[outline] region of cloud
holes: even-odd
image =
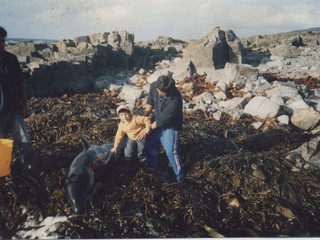
[[[316,13],[317,9],[319,9],[319,3],[312,1],[308,4],[308,1],[304,2],[300,2],[294,5],[287,5],[280,11],[275,12],[263,18],[263,25],[283,30],[288,29],[295,30],[307,28],[314,27],[318,24],[320,19]]]

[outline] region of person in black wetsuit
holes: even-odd
[[[9,138],[10,134],[19,149],[23,165],[28,169],[35,169],[37,164],[36,154],[33,149],[32,145],[26,126],[24,119],[27,113],[27,103],[25,93],[23,73],[17,58],[15,55],[5,50],[5,43],[7,35],[7,31],[2,27],[0,25],[0,138]]]

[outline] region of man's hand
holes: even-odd
[[[146,104],[144,108],[145,108],[144,111],[144,116],[148,116],[146,117],[150,116],[151,111],[152,113],[153,107],[151,105],[147,104]]]
[[[151,125],[151,129],[156,129],[157,127],[156,121],[154,121]]]
[[[143,129],[138,136],[137,139],[138,140],[140,141],[145,139],[148,134],[149,134],[151,130],[150,127],[146,127],[148,128]]]

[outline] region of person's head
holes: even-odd
[[[120,119],[120,121],[125,122],[130,122],[132,118],[132,115],[130,110],[128,106],[124,105],[120,105],[116,110],[117,113]]]
[[[0,52],[4,51],[5,45],[5,40],[7,36],[7,32],[4,28],[0,26]]]
[[[156,88],[159,96],[162,97],[166,96],[171,95],[175,88],[175,82],[172,78],[172,77],[167,76],[163,75],[158,78],[156,84]]]

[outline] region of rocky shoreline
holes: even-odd
[[[41,45],[30,43],[14,44],[8,48],[18,54],[26,73],[29,98],[30,113],[26,121],[37,152],[40,157],[43,171],[40,176],[34,177],[20,173],[18,161],[13,165],[14,176],[0,179],[1,204],[0,235],[16,238],[67,238],[201,237],[216,236],[239,237],[277,237],[282,236],[297,237],[320,236],[319,202],[320,196],[319,172],[320,161],[318,156],[320,108],[319,104],[320,50],[318,33],[288,34],[240,39],[230,30],[226,31],[217,28],[199,40],[183,41],[161,36],[152,43],[134,43],[134,35],[126,32],[116,32],[92,35]],[[111,164],[110,169],[104,178],[103,185],[93,199],[86,215],[73,216],[65,194],[65,180],[67,170],[72,160],[81,150],[79,136],[84,135],[93,142],[101,143],[113,140],[117,122],[114,110],[119,103],[128,103],[138,114],[142,109],[149,85],[162,74],[172,74],[179,89],[183,92],[185,120],[181,144],[187,179],[181,184],[172,183],[165,174],[169,170],[163,154],[163,166],[155,172],[135,164],[129,174],[121,172],[121,162]],[[46,229],[44,221],[55,218]],[[35,231],[40,226],[44,228],[42,232]]]

